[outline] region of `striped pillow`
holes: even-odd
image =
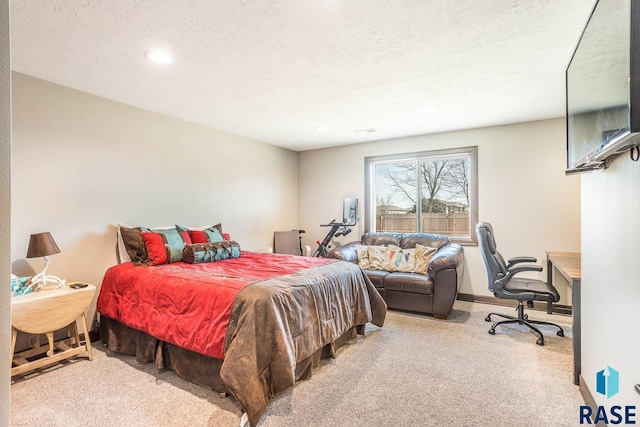
[[[191,240],[187,232],[180,232],[174,227],[169,229],[151,229],[148,231],[142,231],[141,233],[145,243],[149,257],[149,261],[153,265],[168,264],[182,261],[183,257],[183,251],[186,245],[191,244]]]
[[[218,242],[226,240],[224,239],[221,223],[211,226],[189,228],[184,226],[176,225],[176,228],[180,231],[188,232],[191,239],[192,243],[199,243]]]

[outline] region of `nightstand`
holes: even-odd
[[[24,295],[12,297],[11,305],[12,309],[11,376],[16,375],[60,361],[85,352],[88,354],[89,361],[93,358],[86,320],[85,311],[91,302],[96,291],[96,287],[92,285],[76,289],[69,287],[75,282],[69,282],[66,286],[56,289],[38,291]],[[47,336],[48,346],[40,346],[38,339],[35,348],[14,354],[15,347],[18,331],[36,335],[43,334]],[[53,336],[54,331],[70,326],[70,338],[55,343]],[[77,327],[76,320],[80,320],[85,340],[81,344]],[[35,356],[42,356],[31,361]]]

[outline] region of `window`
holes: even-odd
[[[454,242],[465,244],[478,244],[474,228],[477,221],[477,147],[463,148],[365,158],[366,183],[365,198],[365,232],[420,232],[449,235]]]

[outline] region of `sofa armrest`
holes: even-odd
[[[439,271],[450,268],[453,269],[457,269],[463,261],[464,257],[464,249],[458,244],[454,244],[452,243],[440,248],[431,259],[427,268],[427,272],[431,277],[435,277]]]
[[[327,254],[327,258],[334,258],[358,264],[356,245],[362,243],[359,241],[355,241],[333,249]]]

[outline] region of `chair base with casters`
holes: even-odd
[[[530,328],[537,336],[536,344],[543,346],[545,342],[542,332],[533,325],[545,325],[554,326],[559,329],[556,334],[560,337],[564,337],[564,330],[558,325],[550,322],[534,320],[530,320],[527,314],[524,314],[524,308],[523,301],[518,301],[518,306],[516,309],[518,315],[515,317],[499,313],[490,313],[485,319],[485,321],[492,322],[491,315],[502,317],[509,320],[498,321],[493,324],[489,330],[488,333],[495,336],[495,330],[497,326],[508,324],[516,324],[524,325]],[[528,301],[528,306],[532,309],[532,302]]]

